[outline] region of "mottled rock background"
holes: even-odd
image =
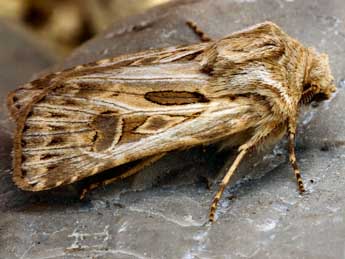
[[[271,153],[251,155],[243,165],[232,185],[225,193],[218,212],[218,221],[212,225],[206,224],[210,201],[217,187],[214,183],[209,191],[206,187],[205,178],[214,180],[230,154],[215,155],[214,148],[191,150],[170,155],[136,177],[93,192],[86,201],[80,202],[77,198],[78,185],[41,194],[26,193],[17,189],[11,181],[11,135],[14,127],[5,114],[4,100],[7,92],[18,84],[30,79],[31,75],[54,64],[54,56],[23,32],[4,22],[0,22],[0,93],[1,98],[0,141],[0,258],[200,258],[345,258],[345,182],[344,161],[345,125],[344,89],[345,4],[343,0],[316,0],[312,1],[290,0],[191,0],[173,2],[140,15],[118,22],[96,37],[79,48],[64,62],[50,69],[55,70],[98,59],[145,49],[198,42],[198,38],[185,24],[185,20],[194,20],[213,38],[218,38],[250,25],[267,20],[275,22],[287,32],[305,44],[329,54],[333,72],[339,87],[338,93],[332,101],[318,107],[313,107],[301,117],[298,140],[298,158],[308,193],[302,196],[298,194],[294,178],[283,148],[278,146]],[[252,176],[247,180],[243,180],[244,175]]]

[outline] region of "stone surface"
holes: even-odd
[[[13,24],[9,21],[0,19],[0,24],[0,186],[0,210],[2,210],[7,202],[6,195],[10,193],[14,195],[10,197],[20,197],[10,178],[11,166],[11,161],[12,135],[14,127],[14,123],[8,118],[6,104],[6,98],[8,91],[15,89],[15,87],[33,78],[35,74],[40,72],[55,63],[58,58],[39,42],[29,33],[22,28]],[[0,253],[0,258],[6,258]],[[1,234],[1,226],[0,228],[0,236]],[[1,243],[0,248],[1,251]]]
[[[31,78],[34,74],[51,65],[56,61],[56,57],[52,54],[29,34],[30,33],[25,32],[23,28],[14,25],[8,21],[0,19],[0,95],[1,99],[0,108],[0,121],[6,120],[6,111],[4,98],[9,90],[14,89],[17,85],[25,82]]]
[[[301,118],[298,142],[298,159],[308,191],[306,195],[300,196],[296,190],[296,184],[289,164],[285,162],[284,150],[279,148],[265,155],[252,155],[243,165],[237,179],[245,173],[255,172],[263,177],[242,181],[226,191],[217,214],[218,220],[214,225],[205,224],[210,202],[216,187],[209,191],[200,179],[204,176],[216,177],[213,172],[221,168],[226,155],[216,158],[212,147],[205,152],[200,149],[174,154],[165,158],[133,179],[115,184],[92,193],[87,201],[81,202],[77,201],[74,188],[40,194],[32,194],[19,191],[9,180],[10,164],[9,157],[10,139],[6,138],[1,146],[0,203],[0,258],[320,258],[345,258],[345,210],[344,145],[345,141],[344,106],[345,92],[341,87],[336,97],[331,101],[317,108],[312,108]],[[343,47],[345,43],[345,2],[341,0],[289,1],[204,0],[200,1],[179,1],[126,20],[117,24],[77,50],[60,68],[115,55],[151,48],[196,42],[197,38],[184,23],[188,19],[194,20],[211,36],[216,38],[253,24],[267,20],[274,21],[290,34],[303,42],[329,54],[333,72],[340,86],[345,85],[341,79],[344,75]]]

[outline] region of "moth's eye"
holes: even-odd
[[[319,93],[315,95],[312,99],[313,102],[319,102],[324,101],[330,98],[325,94],[323,93]]]

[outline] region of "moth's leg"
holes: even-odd
[[[219,201],[223,193],[226,186],[228,185],[231,178],[244,156],[252,149],[258,145],[263,142],[264,139],[272,135],[275,131],[280,129],[279,124],[274,126],[271,125],[263,126],[261,130],[251,137],[252,138],[238,148],[239,152],[237,156],[229,169],[220,183],[219,188],[217,192],[212,201],[210,209],[209,219],[212,223],[214,220],[215,214],[217,207]]]
[[[292,125],[289,125],[289,133],[288,131],[289,137],[289,160],[292,166],[297,182],[300,194],[301,193],[305,192],[304,184],[303,183],[299,168],[297,162],[295,151],[295,142],[296,128],[293,123]]]
[[[248,148],[244,148],[246,149],[242,149],[232,164],[230,168],[227,172],[219,186],[219,188],[217,192],[212,201],[212,203],[210,209],[209,220],[212,222],[214,222],[215,213],[217,208],[218,203],[223,193],[225,188],[228,184],[231,178],[231,177],[239,165],[241,161],[245,155],[248,151]]]
[[[202,42],[208,42],[213,40],[204,32],[200,28],[195,22],[191,21],[187,21],[186,23],[195,33],[196,34],[197,34]]]
[[[136,165],[127,171],[119,175],[112,178],[101,181],[94,183],[92,183],[83,189],[80,196],[80,199],[84,199],[87,193],[99,187],[104,186],[105,186],[119,180],[122,180],[133,175],[138,173],[146,167],[152,164],[161,158],[166,154],[164,153],[158,155],[152,156],[140,162]]]

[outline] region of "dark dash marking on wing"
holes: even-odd
[[[203,95],[197,92],[177,91],[152,91],[154,92],[149,92],[145,94],[145,99],[151,102],[162,105],[182,105],[196,103],[204,102],[208,102],[209,100]]]

